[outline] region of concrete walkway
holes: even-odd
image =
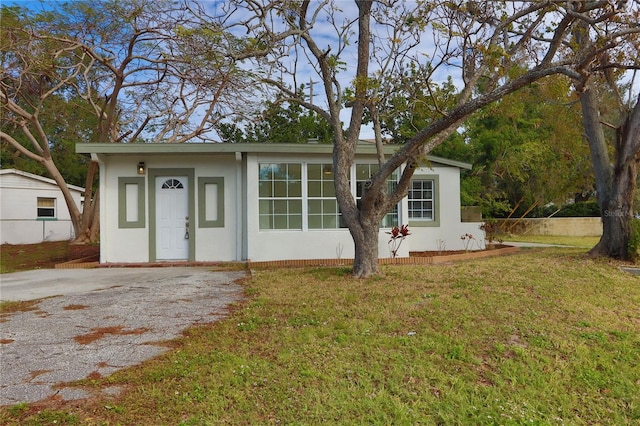
[[[230,304],[242,299],[242,287],[236,281],[245,277],[245,272],[213,272],[207,268],[146,268],[43,270],[4,274],[0,276],[0,301],[35,300],[34,304],[23,311],[0,315],[0,405],[39,401],[47,398],[80,399],[92,396],[85,389],[65,387],[64,383],[86,378],[107,376],[119,369],[138,364],[168,350],[161,343],[181,336],[183,330],[192,325],[210,323],[224,317]],[[118,393],[120,389],[114,388],[103,391],[107,393]]]

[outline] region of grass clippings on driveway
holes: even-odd
[[[106,378],[85,381],[82,385],[97,388],[118,386],[126,390],[118,396],[66,403],[26,404],[0,409],[0,424],[124,424],[151,425],[266,424],[426,424],[466,425],[575,424],[629,425],[640,423],[640,279],[621,271],[614,262],[589,260],[581,249],[528,249],[516,255],[443,265],[383,267],[384,276],[354,281],[347,268],[321,268],[260,270],[245,285],[248,301],[237,307],[229,318],[207,327],[191,329],[169,354]]]

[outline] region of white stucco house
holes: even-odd
[[[125,263],[179,261],[205,262],[250,260],[255,262],[277,260],[354,258],[353,242],[347,229],[342,226],[333,185],[332,146],[319,144],[244,144],[194,143],[190,144],[77,144],[77,153],[90,154],[100,165],[100,183],[101,263]],[[471,168],[469,164],[429,156],[429,164],[416,170],[409,195],[383,221],[379,242],[380,257],[390,257],[387,231],[394,225],[409,224],[411,234],[403,243],[397,256],[406,256],[412,251],[464,248],[460,236],[466,233],[479,234],[478,223],[462,223],[460,211],[460,170]],[[356,160],[351,171],[352,190],[355,196],[377,166],[374,145],[363,144],[357,148]],[[398,147],[388,146],[389,154]],[[391,180],[399,177],[398,170]]]
[[[53,179],[14,169],[1,169],[0,174],[0,243],[5,244],[32,244],[47,241],[62,241],[74,238],[73,229],[68,209],[61,190]],[[76,204],[80,209],[84,188],[72,185],[68,185]]]

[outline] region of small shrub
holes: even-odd
[[[403,225],[400,227],[394,226],[391,231],[385,233],[392,235],[388,243],[390,251],[392,258],[396,258],[399,249],[403,241],[407,236],[411,235],[408,228],[408,225]]]
[[[636,263],[640,258],[640,219],[633,218],[630,223],[631,229],[630,237],[628,243],[628,253],[631,259]]]

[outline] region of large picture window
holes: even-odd
[[[259,228],[263,230],[274,229],[287,229],[302,230],[302,164],[285,163],[259,164]]]
[[[335,192],[333,165],[329,163],[260,163],[259,168],[259,230],[309,230],[336,229],[344,227]],[[370,176],[378,170],[378,164],[358,164],[352,170],[357,175],[352,187],[359,202]],[[382,219],[381,227],[388,228],[398,225],[398,208],[397,206]],[[396,170],[387,181],[388,191],[393,191],[397,184],[399,174]]]

